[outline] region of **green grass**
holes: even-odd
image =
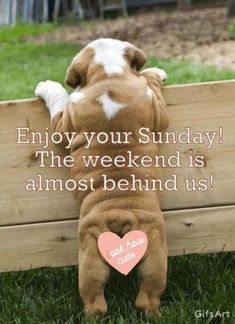
[[[235,72],[233,71],[220,70],[213,66],[207,66],[200,64],[194,64],[190,62],[186,61],[166,60],[168,61],[161,60],[157,60],[153,57],[150,57],[146,65],[148,67],[155,66],[159,66],[167,71],[168,75],[168,79],[167,84],[178,84],[189,83],[204,82],[220,80],[226,80],[235,78]]]
[[[78,52],[78,47],[74,45],[64,43],[56,44],[39,44],[23,42],[10,43],[6,42],[0,46],[0,60],[1,64],[0,85],[0,100],[19,99],[34,96],[34,89],[39,81],[49,79],[62,82],[63,84],[65,72],[72,58]],[[176,61],[159,61],[151,57],[145,67],[154,66],[159,66],[165,69],[168,73],[168,79],[167,84],[174,84],[209,81],[218,80],[231,79],[235,78],[235,72],[219,70],[212,66],[196,65],[188,62]]]
[[[38,34],[47,33],[55,29],[56,26],[53,24],[48,24],[50,23],[44,24],[24,24],[20,23],[22,24],[18,24],[15,26],[5,26],[0,28],[0,42],[4,42],[15,41],[21,40],[24,37],[29,35],[33,36]]]
[[[75,46],[67,44],[32,44],[24,42],[20,43],[5,43],[0,46],[0,59],[1,63],[0,86],[0,100],[4,100],[20,98],[33,97],[36,85],[39,81],[48,79],[63,82],[65,72],[72,58],[78,50]]]
[[[86,320],[83,314],[83,307],[78,294],[77,284],[77,270],[73,267],[54,269],[33,270],[19,273],[8,273],[0,275],[0,324],[21,323],[21,324],[32,323],[106,323],[112,324],[125,323],[129,324],[150,323],[178,324],[197,323],[210,323],[209,319],[200,319],[196,322],[194,313],[197,309],[229,311],[235,315],[235,253],[224,253],[222,254],[182,256],[169,259],[168,284],[166,291],[162,299],[162,315],[160,320],[146,319],[134,309],[133,302],[138,290],[138,285],[135,272],[125,277],[116,272],[112,274],[111,279],[106,290],[109,313],[98,319]],[[234,323],[233,319],[226,319],[224,323]],[[215,321],[211,323],[220,323],[220,321]]]
[[[135,272],[126,277],[114,272],[106,290],[109,312],[106,316],[98,319],[86,320],[83,313],[83,308],[78,292],[77,271],[75,267],[56,269],[46,269],[0,274],[0,324],[63,323],[87,323],[128,324],[151,323],[178,324],[199,323],[224,323],[219,319],[213,321],[209,318],[196,320],[194,313],[197,309],[229,311],[235,315],[235,253],[224,253],[220,254],[183,256],[169,259],[168,284],[167,289],[162,299],[162,316],[160,320],[148,320],[134,309],[133,302],[137,293],[138,285]],[[77,47],[67,44],[36,44],[15,42],[1,44],[0,51],[1,72],[0,77],[0,99],[3,100],[30,97],[34,95],[35,86],[41,80],[51,79],[63,82],[65,71],[71,59],[77,51]],[[154,58],[150,58],[147,66],[157,65],[165,69],[169,74],[168,84],[208,81],[235,78],[235,72],[221,71],[214,68],[200,65],[195,65],[188,62],[166,61],[158,61]],[[235,318],[224,319],[225,323],[235,323]]]

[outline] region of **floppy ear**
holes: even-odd
[[[66,84],[73,88],[75,88],[80,85],[84,85],[86,82],[88,69],[93,57],[93,50],[88,48],[85,48],[75,56],[71,63],[66,72],[65,81]]]
[[[129,63],[131,67],[132,68],[137,70],[138,71],[141,69],[146,62],[146,56],[142,50],[134,46],[132,46],[127,48],[125,54],[126,58]]]
[[[72,62],[68,69],[67,68],[65,79],[65,83],[69,86],[75,89],[75,88],[81,84],[81,73],[78,64],[76,64]]]

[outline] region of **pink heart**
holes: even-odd
[[[126,275],[130,272],[143,256],[147,248],[148,243],[148,239],[146,235],[143,231],[136,230],[128,232],[122,239],[117,235],[111,232],[105,232],[100,235],[98,239],[98,247],[100,252],[106,261],[114,268],[118,271],[125,275]]]

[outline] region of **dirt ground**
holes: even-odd
[[[178,58],[183,59],[189,59],[195,62],[200,63],[212,64],[222,68],[235,69],[235,41],[229,36],[228,29],[230,21],[227,17],[227,7],[192,9],[194,10],[187,12],[180,12],[174,9],[167,10],[156,7],[147,11],[133,14],[127,18],[118,18],[114,20],[106,20],[102,22],[87,22],[74,26],[64,26],[49,34],[35,37],[29,39],[36,42],[67,41],[72,43],[85,45],[96,38],[105,37],[117,38],[131,42],[145,50],[147,54],[154,55],[160,59]]]

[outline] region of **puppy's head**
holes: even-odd
[[[79,52],[74,58],[66,73],[65,82],[74,89],[79,85],[84,86],[92,75],[97,74],[109,77],[122,74],[131,69],[132,70],[139,71],[146,62],[146,57],[142,50],[129,43],[114,39],[104,38],[92,42]]]

